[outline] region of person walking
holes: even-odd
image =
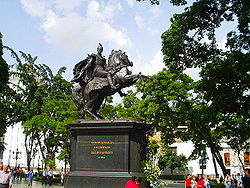
[[[224,181],[226,182],[224,182],[226,187],[227,188],[232,188],[232,179],[230,175],[228,174],[227,174]]]
[[[46,168],[45,167],[42,173],[42,178],[43,176],[42,183],[42,187],[43,185],[47,186],[48,180],[48,172]]]
[[[192,187],[191,182],[191,177],[193,177],[189,174],[188,174],[185,180],[185,188],[191,188]]]
[[[249,188],[250,186],[250,169],[245,169],[245,175],[242,179],[243,188]]]
[[[242,188],[242,178],[240,173],[237,173],[236,178],[237,182],[237,186],[235,187],[239,188]]]
[[[204,188],[205,186],[205,182],[203,176],[204,175],[199,174],[198,176],[197,187],[200,188]]]
[[[211,178],[208,174],[207,177],[205,179],[205,187],[207,188],[211,188],[210,182]]]
[[[28,181],[28,186],[32,186],[32,181],[34,176],[33,171],[31,168],[27,175]]]
[[[12,186],[13,177],[7,166],[3,166],[3,171],[0,172],[0,188],[11,188]]]
[[[133,176],[131,180],[127,181],[126,186],[125,184],[125,188],[139,188],[141,183],[141,179],[142,178],[138,177]]]
[[[53,171],[51,168],[48,172],[48,182],[49,186],[51,186],[53,182]]]

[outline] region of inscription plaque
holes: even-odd
[[[128,153],[128,146],[129,142],[128,139],[128,135],[87,135],[83,136],[79,136],[77,141],[77,145],[76,152],[77,150],[76,161],[76,170],[83,170],[96,171],[94,170],[103,171],[126,171],[128,166],[126,157]]]

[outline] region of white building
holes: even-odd
[[[3,153],[2,164],[5,165],[9,165],[12,167],[20,166],[22,168],[26,168],[27,166],[27,156],[25,146],[25,136],[23,132],[23,128],[19,123],[15,125],[7,128],[4,139],[5,147],[5,149]],[[42,161],[41,163],[42,158],[38,151],[38,153],[33,160],[32,158],[31,164],[31,168],[42,168],[43,166]],[[56,160],[56,165],[57,169],[62,169],[60,168],[64,167],[64,163],[58,160]]]
[[[227,170],[229,174],[235,174],[239,173],[243,174],[243,168],[236,153],[224,142],[222,142],[220,146],[224,149],[220,152],[223,159],[224,163]],[[200,159],[190,161],[188,164],[188,172],[185,173],[196,174],[202,174],[202,173],[214,176],[215,174],[215,169],[210,148],[207,148],[206,151],[208,158],[205,165],[205,169],[201,169]],[[194,150],[193,143],[190,141],[185,142],[181,141],[178,141],[171,145],[171,147],[176,148],[177,154],[180,155],[182,154],[188,157],[191,155],[193,148]],[[245,168],[250,168],[250,163],[249,159],[250,159],[249,155],[249,151],[247,152],[242,152],[240,155],[242,161],[243,161]],[[223,175],[222,171],[219,165],[216,162],[217,171],[220,177]],[[176,174],[180,173],[184,173],[177,170],[176,169]]]

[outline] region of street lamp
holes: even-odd
[[[19,154],[21,154],[21,152],[20,150],[19,152],[17,147],[16,151],[17,152],[13,151],[13,156],[15,156],[15,158],[14,158],[16,161],[15,167],[17,168],[17,162],[19,158]]]

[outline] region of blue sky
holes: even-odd
[[[3,35],[3,43],[16,51],[20,50],[38,57],[37,63],[43,63],[48,65],[55,73],[61,66],[67,66],[67,71],[64,77],[69,81],[72,77],[72,70],[74,65],[91,53],[95,53],[98,43],[101,42],[104,47],[104,55],[108,57],[112,49],[120,49],[126,52],[130,59],[134,62],[133,73],[140,72],[151,75],[156,73],[163,67],[161,49],[161,34],[170,27],[169,19],[173,13],[179,13],[183,11],[184,7],[174,7],[167,1],[162,1],[160,5],[151,5],[149,1],[141,2],[134,0],[35,0],[1,0],[0,5],[0,31]],[[5,51],[4,57],[10,64],[14,62],[10,57],[9,53]]]

